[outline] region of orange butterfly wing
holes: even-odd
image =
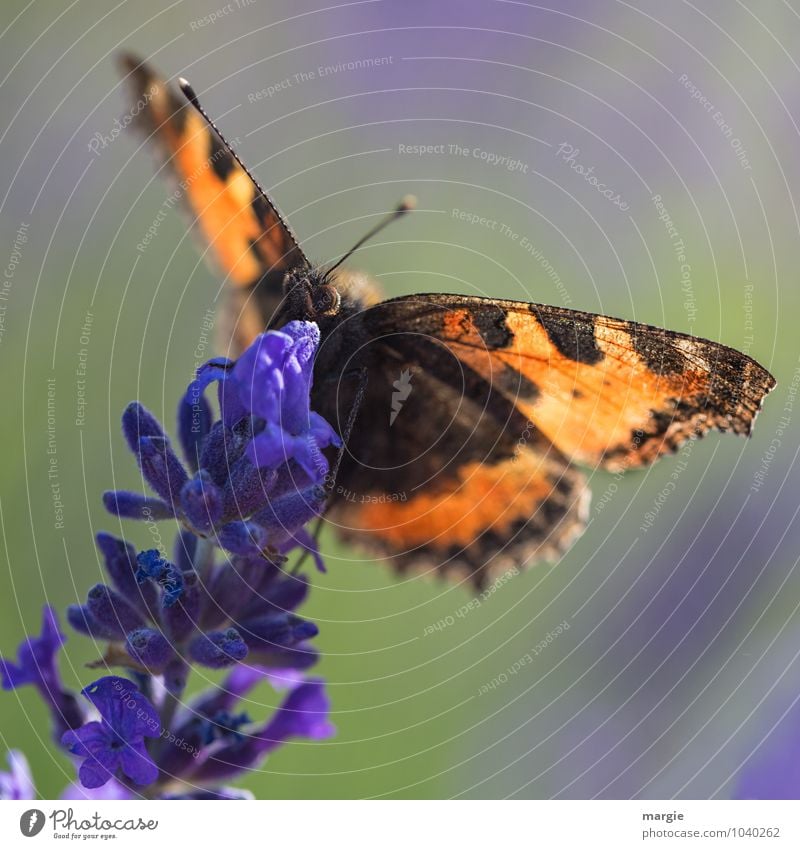
[[[715,429],[748,435],[764,397],[776,385],[773,377],[752,358],[718,343],[625,320],[542,305],[450,295],[421,295],[387,301],[366,313],[373,334],[398,327],[439,340],[454,356],[510,398],[545,437],[574,462],[616,470],[648,464],[666,451],[674,451],[688,439]]]
[[[465,571],[479,587],[511,563],[522,566],[564,550],[584,525],[588,499],[583,476],[569,464],[575,462],[614,470],[644,465],[713,428],[748,434],[763,398],[776,381],[752,358],[719,344],[623,320],[535,304],[436,294],[396,298],[366,310],[362,315],[367,337],[381,341],[380,362],[393,362],[393,373],[404,370],[424,381],[416,396],[412,393],[392,426],[383,421],[379,404],[388,408],[392,384],[374,367],[368,415],[357,428],[353,444],[377,446],[371,455],[367,449],[344,472],[348,499],[337,506],[334,516],[345,536],[366,541],[373,549],[395,557],[401,567],[410,564]],[[477,426],[491,420],[494,427],[479,435],[482,452],[464,450]],[[426,474],[403,485],[405,467],[427,466]],[[401,501],[383,497],[400,489]]]
[[[288,224],[271,202],[261,194],[245,171],[223,145],[217,136],[184,97],[161,80],[145,62],[126,54],[120,62],[130,86],[137,122],[155,148],[176,185],[175,193],[186,207],[212,258],[233,287],[241,291],[234,301],[239,321],[237,346],[242,346],[265,327],[264,313],[271,314],[281,296],[283,277],[288,269],[310,266]],[[255,299],[251,296],[257,287],[261,290]]]
[[[528,445],[515,456],[502,458],[487,455],[485,462],[459,465],[455,475],[444,473],[421,491],[404,493],[401,501],[381,501],[381,494],[352,492],[351,499],[335,503],[331,518],[341,536],[378,554],[390,556],[398,569],[439,574],[458,580],[468,580],[480,589],[503,573],[524,569],[541,559],[554,559],[565,551],[585,528],[590,494],[582,474],[568,465],[556,450]]]

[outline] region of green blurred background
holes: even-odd
[[[120,410],[135,397],[172,424],[176,399],[191,376],[206,311],[216,309],[219,282],[201,261],[181,215],[171,212],[144,253],[135,248],[170,194],[137,136],[126,131],[95,153],[88,145],[97,132],[108,137],[127,107],[112,57],[123,48],[147,57],[170,78],[185,74],[289,218],[308,252],[320,262],[336,257],[407,191],[420,197],[420,209],[359,252],[356,264],[377,276],[391,295],[436,290],[521,298],[640,320],[724,342],[756,357],[779,378],[750,440],[714,435],[693,446],[685,469],[677,456],[624,478],[593,471],[590,528],[563,559],[517,577],[464,617],[469,591],[419,579],[402,579],[324,536],[329,573],[317,577],[307,613],[317,621],[338,734],[330,742],[289,744],[244,783],[260,797],[706,797],[735,795],[738,777],[786,732],[798,694],[798,409],[790,392],[800,350],[798,329],[800,26],[797,4],[569,2],[565,3],[373,1],[336,4],[267,0],[235,3],[214,23],[198,24],[225,2],[21,2],[5,0],[0,59],[3,266],[14,265],[3,293],[0,530],[0,652],[9,657],[26,631],[36,630],[45,599],[60,608],[80,599],[101,574],[92,534],[121,528],[100,507],[102,490],[134,484],[138,474],[118,432]],[[46,714],[32,691],[0,694],[0,745],[26,751],[41,795],[55,797],[72,776],[71,766],[49,746]],[[61,665],[69,684],[87,683],[84,663],[97,655],[89,640],[71,635]],[[684,242],[688,279],[653,200],[659,194]],[[86,349],[86,422],[75,426],[81,349]],[[48,472],[55,456],[64,527],[57,527]],[[571,625],[521,669],[517,662],[564,621]],[[572,166],[578,163],[620,196],[613,204]],[[277,698],[266,686],[248,709],[264,716]],[[520,161],[514,171],[488,163],[476,150]],[[460,220],[454,209],[498,221],[494,229]],[[445,145],[444,154],[412,155],[402,145]],[[137,544],[147,544],[145,529],[128,525],[123,530]],[[288,79],[290,84],[259,100],[254,93]],[[642,531],[645,516],[662,500],[652,526]],[[679,468],[674,493],[659,496]],[[48,432],[48,387],[55,389]],[[508,681],[479,696],[498,676]]]

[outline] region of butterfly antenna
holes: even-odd
[[[380,232],[392,222],[406,213],[416,208],[417,200],[415,196],[411,195],[406,195],[393,211],[385,218],[370,230],[348,251],[331,267],[325,273],[326,278],[364,244]]]
[[[181,76],[178,80],[179,87],[189,102],[202,117],[217,136],[225,148],[248,177],[259,194],[274,213],[284,228],[291,234],[299,252],[303,257],[306,263],[310,265],[307,258],[300,247],[289,224],[275,205],[267,193],[241,159],[200,103],[196,93],[191,84]]]

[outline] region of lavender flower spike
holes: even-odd
[[[263,333],[237,362],[214,359],[201,367],[178,408],[178,442],[186,463],[179,458],[160,422],[137,401],[128,406],[122,418],[123,433],[153,494],[107,491],[102,500],[113,515],[147,522],[154,547],[144,551],[104,532],[96,536],[108,580],[94,585],[84,604],[69,604],[67,618],[72,627],[99,643],[108,643],[93,666],[119,667],[127,677],[107,674],[81,691],[92,706],[84,710],[75,695],[62,689],[56,659],[64,638],[54,611],[45,606],[41,634],[22,642],[16,660],[0,658],[0,673],[5,690],[31,683],[39,690],[53,713],[57,741],[75,760],[78,776],[64,791],[64,799],[224,799],[247,798],[248,793],[221,783],[255,768],[273,750],[292,738],[323,739],[333,732],[323,682],[304,677],[319,655],[311,644],[319,628],[295,613],[310,591],[306,576],[285,568],[288,552],[301,547],[311,551],[322,572],[322,561],[306,525],[324,512],[328,494],[322,484],[329,467],[323,450],[341,443],[330,425],[310,409],[310,391],[319,331],[313,323],[293,322],[280,331]],[[287,691],[273,717],[252,718],[240,703],[249,690],[264,679]],[[10,774],[0,773],[0,797],[23,798],[34,793],[23,757],[13,754]],[[231,669],[223,681],[185,704],[183,699],[190,673],[197,668]],[[173,554],[169,555],[155,523],[165,519],[178,528]],[[203,392],[211,382],[218,383],[218,420]]]

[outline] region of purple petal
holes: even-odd
[[[222,668],[233,665],[246,657],[248,649],[244,641],[236,629],[230,628],[223,632],[212,632],[198,636],[189,644],[189,652],[191,656],[197,663],[212,668]]]
[[[233,398],[234,390],[243,408],[268,421],[277,420],[280,411],[279,397],[284,388],[284,384],[282,372],[286,358],[293,344],[292,337],[279,331],[270,331],[257,337],[238,359],[233,369],[226,393],[226,398]]]
[[[239,615],[254,599],[259,600],[258,587],[264,574],[271,565],[262,558],[233,557],[230,561],[222,564],[217,567],[207,588],[206,603],[202,618],[203,627],[212,628],[227,620],[235,621]]]
[[[188,466],[194,471],[198,469],[203,443],[211,428],[213,420],[210,406],[203,393],[203,388],[197,381],[193,381],[188,388],[178,407],[178,437]]]
[[[161,671],[174,656],[174,651],[170,642],[158,631],[148,628],[142,628],[128,633],[126,641],[126,650],[131,657],[152,672],[157,673]]]
[[[233,667],[224,680],[217,688],[204,692],[193,705],[193,713],[209,716],[224,710],[230,710],[257,685],[263,681],[269,680],[274,671],[258,665],[253,665],[242,662]]]
[[[243,741],[223,747],[198,768],[193,778],[198,781],[217,781],[234,776],[253,766],[262,758],[290,739],[296,737],[318,740],[328,738],[336,731],[328,719],[329,705],[323,682],[319,680],[312,680],[302,684],[290,692],[279,709],[264,727]]]
[[[60,631],[55,610],[49,605],[43,606],[41,633],[40,637],[27,637],[18,647],[18,663],[0,657],[0,671],[3,689],[12,690],[19,686],[32,683],[42,683],[46,689],[55,693],[61,689],[56,664],[56,656],[61,646],[65,641],[65,637]]]
[[[247,457],[257,468],[275,468],[293,458],[294,443],[292,438],[279,427],[271,422],[267,422],[265,428],[257,435],[253,439],[247,448]]]
[[[108,728],[98,721],[92,721],[76,729],[66,731],[61,738],[61,743],[67,748],[69,752],[79,757],[90,757],[106,748],[110,739]]]
[[[89,685],[82,692],[95,706],[103,718],[119,737],[128,742],[142,736],[158,737],[160,733],[160,721],[157,711],[149,701],[138,689],[134,683],[125,678],[114,676],[105,676]]]
[[[133,492],[121,490],[104,492],[102,498],[105,509],[110,513],[121,518],[158,521],[175,517],[171,507],[159,499]]]
[[[168,504],[173,505],[177,502],[180,491],[188,479],[187,474],[177,456],[171,448],[167,439],[153,436],[144,436],[139,441],[138,459],[143,475],[153,490]]]
[[[128,744],[121,750],[120,762],[123,773],[135,783],[139,785],[148,785],[154,782],[158,777],[158,768],[148,754],[143,741],[139,740]]]
[[[224,381],[229,375],[234,364],[232,360],[222,357],[216,357],[208,361],[199,367],[196,373],[196,378],[195,382],[203,390],[214,381]]]
[[[142,627],[144,622],[138,611],[116,592],[103,584],[97,584],[88,592],[86,606],[91,617],[107,632],[112,634],[121,639],[129,631]]]
[[[128,800],[136,798],[134,794],[115,779],[111,779],[101,787],[96,788],[91,792],[87,792],[88,788],[83,787],[79,782],[73,782],[67,786],[61,796],[61,800],[105,800],[109,801],[120,800]]]
[[[2,675],[2,688],[7,691],[10,691],[27,684],[33,683],[39,679],[32,668],[19,666],[12,661],[5,658],[0,657],[0,675]]]
[[[66,637],[60,630],[59,624],[56,612],[53,607],[48,605],[43,606],[42,623],[42,631],[40,639],[42,643],[47,645],[54,654],[59,647],[66,642]]]
[[[340,437],[329,423],[322,416],[311,410],[309,418],[309,431],[319,447],[324,448],[332,445],[337,448],[342,445],[342,441]]]
[[[11,749],[7,754],[7,762],[10,768],[10,773],[0,773],[0,800],[12,801],[29,800],[36,798],[36,794],[27,760],[21,752]]]
[[[253,517],[253,521],[263,527],[267,533],[270,544],[276,547],[291,537],[310,521],[322,515],[327,498],[327,494],[322,486],[314,486],[304,491],[295,491],[270,501],[267,506]]]
[[[318,658],[317,652],[305,641],[318,633],[318,627],[312,622],[293,616],[271,614],[243,623],[241,627],[243,635],[250,651],[250,661],[272,669],[282,669],[291,668],[299,670],[306,669],[315,664]]]
[[[188,481],[183,487],[180,494],[180,503],[186,517],[193,527],[204,534],[209,533],[220,520],[223,510],[223,497],[221,492],[214,483],[209,473],[205,470],[201,470],[196,476]]]
[[[223,513],[226,521],[246,519],[265,506],[277,479],[277,472],[269,469],[260,469],[256,466],[246,457],[242,457],[230,471],[230,476],[225,488]]]
[[[246,695],[256,686],[269,677],[270,671],[264,667],[249,665],[241,663],[228,673],[221,687],[232,701],[231,704],[220,705],[219,709],[232,707],[235,703]]]
[[[131,451],[138,454],[139,441],[143,437],[157,437],[166,439],[165,433],[160,423],[144,406],[137,402],[131,402],[123,412],[122,421],[122,427],[123,435]]]
[[[231,522],[224,525],[218,530],[217,541],[220,546],[231,553],[244,556],[251,556],[260,554],[267,546],[268,540],[266,532],[258,525],[250,521],[245,522]]]
[[[335,729],[329,720],[330,703],[324,686],[324,682],[318,679],[311,679],[290,692],[279,709],[260,734],[255,735],[258,739],[259,754],[267,753],[292,737],[302,737],[315,740],[326,739],[334,734]]]
[[[116,628],[112,629],[106,628],[94,618],[85,605],[77,605],[73,604],[68,606],[66,616],[67,622],[77,631],[98,641],[118,639],[118,633]]]
[[[262,616],[290,612],[302,602],[308,592],[308,583],[305,577],[288,575],[278,567],[273,565],[270,569],[265,570],[245,608],[238,616],[239,621],[258,619]]]
[[[265,649],[291,647],[317,635],[318,629],[315,623],[300,618],[292,614],[280,613],[270,613],[255,619],[249,620],[241,625],[245,640],[252,649]]]
[[[300,670],[294,669],[270,669],[268,675],[268,679],[270,684],[273,689],[279,692],[294,690],[304,682],[304,675]]]
[[[291,612],[300,606],[307,597],[309,590],[309,582],[304,576],[287,575],[276,580],[263,590],[263,604],[268,605],[274,609],[285,612]]]
[[[113,778],[118,762],[118,758],[105,762],[89,757],[84,760],[79,769],[78,775],[80,781],[83,786],[89,789],[93,789],[98,788],[104,785]]]

